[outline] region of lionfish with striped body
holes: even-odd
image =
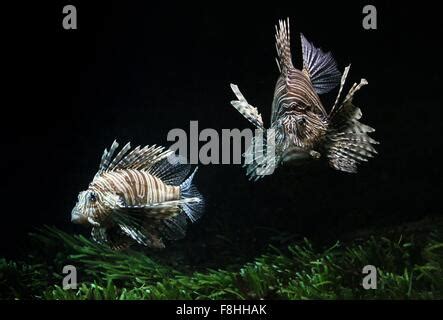
[[[124,249],[135,243],[141,244],[153,248],[164,248],[163,239],[176,240],[184,237],[186,232],[187,220],[193,222],[199,218],[203,210],[203,198],[192,183],[196,170],[188,177],[190,170],[190,165],[182,164],[170,149],[165,151],[163,147],[147,146],[143,148],[137,147],[130,152],[130,143],[126,144],[113,159],[114,154],[119,145],[115,140],[109,151],[104,151],[98,171],[86,191],[79,192],[78,201],[72,211],[72,222],[92,226],[92,238],[97,242],[107,244],[114,249]]]
[[[330,165],[335,169],[347,172],[356,172],[358,163],[366,161],[377,153],[372,145],[378,143],[367,135],[375,129],[358,122],[362,115],[360,109],[353,104],[354,94],[363,86],[367,84],[366,80],[362,79],[359,84],[355,83],[341,103],[340,98],[350,67],[346,67],[342,76],[330,52],[326,53],[316,47],[301,34],[303,65],[302,71],[297,69],[292,64],[290,44],[289,19],[287,23],[281,20],[276,28],[276,47],[278,56],[277,63],[280,73],[275,89],[272,107],[271,127],[275,140],[275,165],[281,165],[286,163],[295,164],[300,164],[325,157]],[[236,85],[230,85],[238,100],[230,102],[242,115],[264,133],[269,132],[264,128],[262,118],[257,109],[248,103]],[[248,177],[255,180],[273,172],[269,169],[269,162],[265,164],[256,161],[246,164]],[[327,113],[318,96],[328,92],[340,84],[339,92],[331,111]],[[256,145],[255,137],[245,155],[255,160],[254,145]],[[266,139],[263,140],[262,146],[266,144]]]

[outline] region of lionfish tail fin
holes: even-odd
[[[291,52],[290,43],[290,31],[289,18],[288,17],[286,21],[280,19],[279,24],[275,26],[276,30],[275,39],[276,37],[276,48],[278,57],[277,62],[278,67],[281,72],[284,73],[289,69],[287,68],[293,68]]]
[[[204,200],[202,196],[193,183],[193,179],[198,168],[196,168],[192,174],[180,185],[181,197],[183,201],[182,208],[184,212],[191,222],[195,222],[197,220],[202,216],[204,209]]]
[[[314,89],[317,94],[323,94],[328,92],[337,86],[340,82],[341,74],[333,57],[330,52],[323,52],[321,49],[317,48],[301,34],[301,40],[303,56],[303,69],[309,76]]]
[[[330,126],[326,138],[326,152],[329,163],[334,169],[347,172],[353,173],[357,172],[357,166],[362,162],[366,162],[371,158],[378,154],[373,145],[378,144],[378,142],[371,138],[368,134],[376,130],[359,121],[362,115],[360,108],[356,107],[352,102],[355,92],[359,90],[363,85],[367,84],[366,80],[362,79],[359,85],[354,84],[343,102],[338,109],[331,113],[330,122]]]
[[[231,88],[238,100],[231,101],[231,105],[236,109],[250,122],[256,127],[263,130],[263,122],[261,114],[259,114],[257,108],[256,108],[249,104],[243,95],[240,91],[237,85],[231,84]]]

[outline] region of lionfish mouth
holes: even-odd
[[[311,160],[311,156],[308,150],[305,149],[300,147],[295,146],[289,148],[283,153],[282,158],[282,164],[300,165]]]
[[[75,208],[74,207],[71,213],[71,222],[77,224],[82,224],[86,223],[87,219]]]

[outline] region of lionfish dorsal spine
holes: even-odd
[[[108,171],[113,170],[113,169],[121,160],[127,153],[130,150],[131,146],[131,145],[129,141],[120,151],[114,158],[110,164],[107,169]]]
[[[138,146],[129,152],[131,146],[129,142],[120,150],[113,159],[114,154],[119,145],[115,140],[109,150],[104,150],[96,177],[101,175],[102,173],[112,171],[127,169],[142,170],[149,170],[154,164],[171,155],[172,151],[170,150],[164,150],[164,147],[154,145],[141,148]]]
[[[287,69],[293,68],[291,51],[290,42],[290,31],[289,18],[288,17],[286,21],[279,19],[279,23],[276,27],[276,32],[275,36],[276,40],[276,48],[278,57],[277,64],[281,73],[286,73]]]
[[[100,173],[106,170],[108,167],[112,159],[112,157],[115,151],[118,147],[119,145],[117,141],[115,140],[114,140],[111,146],[109,151],[106,149],[104,150],[99,167],[99,169],[98,173]]]

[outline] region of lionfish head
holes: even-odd
[[[87,224],[93,221],[99,208],[99,195],[94,190],[88,189],[79,193],[77,202],[72,210],[71,215],[71,222],[78,224]]]
[[[327,123],[322,115],[312,111],[303,109],[302,111],[296,110],[285,116],[282,122],[285,134],[286,134],[292,144],[298,147],[305,148],[312,148],[320,139],[325,134],[327,127]]]

